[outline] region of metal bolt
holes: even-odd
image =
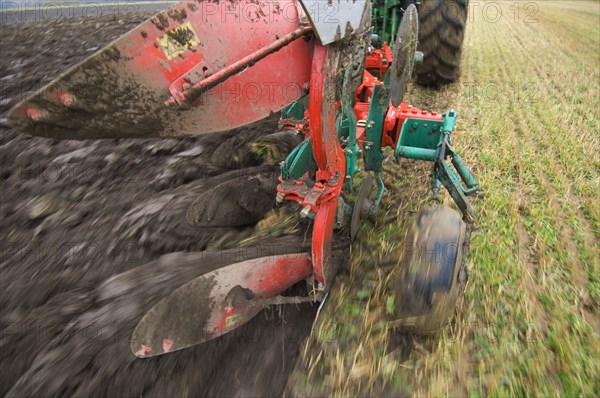
[[[300,215],[303,218],[307,218],[309,215],[311,211],[311,207],[308,205],[307,205],[301,210]]]
[[[414,62],[415,65],[418,65],[423,63],[424,55],[424,53],[420,51],[416,51],[415,53]]]

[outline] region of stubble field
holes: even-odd
[[[441,335],[429,338],[406,336],[394,329],[394,319],[385,309],[394,297],[384,287],[394,263],[386,260],[400,248],[408,220],[428,200],[428,166],[408,164],[395,165],[388,153],[386,179],[390,187],[378,223],[365,228],[351,251],[351,272],[339,278],[335,290],[319,320],[320,327],[307,343],[287,388],[298,394],[458,396],[523,396],[597,396],[600,392],[600,269],[600,114],[600,3],[590,1],[538,2],[471,2],[468,26],[465,38],[460,81],[438,92],[413,86],[406,98],[417,106],[438,111],[454,108],[461,114],[453,142],[482,185],[483,193],[473,200],[478,219],[472,235],[469,263],[470,275],[463,302],[458,308],[454,321]],[[389,214],[398,213],[400,225]]]

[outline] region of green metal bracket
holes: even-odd
[[[344,183],[345,189],[350,190],[352,186],[352,181],[353,177],[358,171],[358,155],[360,152],[360,148],[356,139],[356,133],[357,119],[353,109],[354,103],[355,78],[352,74],[354,73],[354,68],[349,68],[345,73],[343,85],[343,93],[341,105],[342,117],[341,127],[338,131],[347,138],[346,148],[344,150],[346,157],[346,175]]]
[[[371,207],[369,210],[370,216],[373,217],[376,215],[378,209],[384,194],[385,188],[384,182],[381,176],[381,172],[377,172],[376,174],[375,172],[375,177],[377,185],[377,192],[375,198]]]
[[[443,132],[448,134],[452,133],[456,124],[456,120],[458,116],[457,112],[453,109],[451,109],[444,115],[443,124]]]
[[[347,140],[349,136],[350,132],[350,123],[349,119],[345,117],[341,112],[336,121],[336,130],[341,141]]]
[[[424,59],[424,53],[420,51],[416,51],[415,53],[414,64],[416,66],[420,65],[423,63]]]
[[[381,147],[381,134],[383,127],[385,117],[390,98],[389,85],[389,79],[386,74],[383,84],[374,86],[369,111],[365,125],[365,141],[363,151],[365,166],[365,171],[374,171],[377,184],[377,193],[373,204],[370,209],[370,215],[373,216],[376,214],[385,190],[385,186],[381,174],[383,160],[384,158]]]
[[[405,158],[435,162],[432,174],[432,198],[437,200],[439,190],[442,185],[446,188],[468,222],[474,221],[473,212],[469,200],[465,197],[479,191],[477,182],[460,156],[451,149],[451,135],[456,124],[457,114],[456,110],[449,110],[442,121],[434,121],[415,118],[406,120],[402,127],[395,152],[396,159]],[[445,161],[448,157],[453,168]]]
[[[281,119],[294,119],[300,121],[304,119],[304,114],[308,106],[309,96],[305,96],[294,102],[292,104],[285,108],[281,111]]]
[[[445,164],[444,160],[449,157],[452,164],[458,173],[458,176],[449,168],[452,172],[451,176],[453,176],[452,180],[456,182],[461,191],[466,195],[474,194],[478,189],[478,184],[466,165],[460,156],[451,149],[451,135],[454,129],[458,115],[455,110],[451,109],[444,115],[443,126],[442,125],[443,133],[442,140],[439,145],[440,149],[439,162],[443,162]],[[466,188],[461,184],[461,180],[465,184]]]
[[[462,180],[466,184],[467,189],[463,189],[464,193],[468,195],[475,193],[479,189],[478,184],[474,177],[460,156],[452,151],[451,158],[452,164],[457,171]]]
[[[438,155],[438,147],[442,137],[443,121],[434,121],[415,118],[411,118],[405,120],[400,133],[395,153],[396,158],[403,157],[411,159],[430,161],[435,161]]]
[[[389,102],[389,91],[382,85],[374,85],[369,111],[366,122],[365,129],[366,129],[365,136],[366,141],[364,145],[364,151],[365,169],[368,171],[380,172],[382,170],[383,154],[381,148],[381,133],[383,130],[383,125],[385,116]]]
[[[291,151],[284,162],[281,163],[280,168],[282,178],[286,179],[290,178],[295,179],[299,179],[313,167],[316,167],[316,162],[312,151],[311,140],[312,139],[308,138]]]
[[[441,182],[448,191],[450,195],[463,214],[465,221],[471,223],[475,221],[474,214],[470,202],[467,198],[459,178],[449,165],[444,161],[435,164],[433,173],[434,178]]]

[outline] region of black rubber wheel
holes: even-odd
[[[457,80],[460,74],[460,64],[463,42],[468,10],[468,0],[422,0],[419,10],[419,51],[424,52],[424,59],[422,64],[416,67],[417,82],[424,86],[437,88]]]
[[[460,272],[466,272],[464,261],[468,247],[468,238],[467,229],[459,213],[445,206],[435,206],[422,209],[408,233],[399,277],[394,280],[395,299],[396,314],[400,322],[399,327],[406,332],[421,334],[433,334],[448,323],[464,290],[466,275],[460,276]]]

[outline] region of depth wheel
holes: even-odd
[[[393,287],[396,292],[396,313],[399,317],[401,329],[410,333],[423,334],[434,334],[449,322],[464,289],[464,283],[460,282],[459,273],[464,272],[463,263],[468,245],[466,226],[458,212],[444,206],[426,207],[420,211],[408,234],[399,277]]]

